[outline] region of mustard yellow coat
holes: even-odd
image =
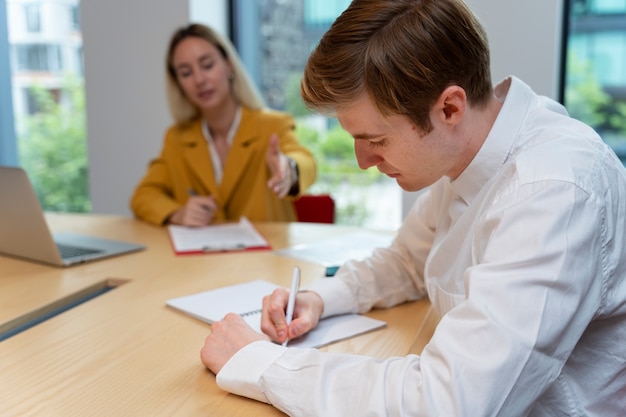
[[[251,110],[243,107],[240,123],[224,166],[221,184],[216,183],[208,144],[202,132],[200,118],[182,126],[177,124],[170,127],[166,133],[163,147],[159,157],[151,161],[146,174],[136,188],[130,202],[131,209],[138,218],[161,226],[172,213],[185,204],[192,190],[199,195],[214,195],[219,208],[214,221],[232,220],[237,222],[242,215],[253,221],[295,221],[296,217],[291,197],[280,199],[266,186],[271,174],[265,161],[270,137],[274,132],[279,134],[281,151],[296,162],[299,170],[299,193],[303,192],[314,182],[316,175],[316,162],[311,152],[299,143],[295,135],[295,124],[293,118],[288,114],[271,110]]]

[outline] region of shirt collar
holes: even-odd
[[[242,109],[241,106],[237,106],[233,121],[227,133],[227,137],[226,139],[228,144],[232,145],[234,139],[235,133],[238,129],[241,118]],[[213,139],[205,119],[202,119],[202,130],[206,140],[210,143],[213,143]]]
[[[508,87],[502,107],[485,141],[476,155],[463,172],[450,184],[453,189],[468,205],[487,182],[494,177],[496,173],[504,164],[511,153],[523,122],[533,94],[531,89],[516,77],[508,77],[495,87],[495,91],[504,90]]]

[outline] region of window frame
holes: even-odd
[[[568,89],[569,61],[569,48],[572,37],[587,33],[591,35],[589,41],[594,41],[593,35],[613,32],[626,34],[626,25],[624,21],[626,17],[626,4],[618,10],[614,9],[603,13],[603,9],[595,9],[593,0],[582,5],[587,13],[582,23],[576,23],[579,28],[576,33],[572,33],[573,27],[572,21],[576,0],[563,0],[562,17],[562,27],[560,47],[560,60],[558,86],[558,99],[564,106],[568,106],[566,94]],[[613,149],[626,166],[626,133],[619,129],[614,130],[610,129],[603,130],[602,126],[606,127],[606,121],[597,126],[593,126],[593,121],[581,119],[582,122],[590,123]],[[603,84],[601,79],[597,79],[602,87],[602,92],[610,96],[614,103],[626,102],[626,93],[615,94],[616,90],[626,92],[626,78],[615,85]],[[610,139],[615,133],[621,138],[616,142]],[[602,114],[611,116],[611,111]],[[626,56],[619,56],[625,60]],[[591,58],[591,62],[598,63]],[[622,142],[622,133],[624,137]]]
[[[18,164],[17,148],[14,119],[12,89],[12,74],[10,62],[10,48],[8,36],[8,30],[7,7],[6,0],[0,0],[0,91],[7,92],[0,95],[0,165],[17,166]]]

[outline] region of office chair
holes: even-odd
[[[320,194],[316,195],[310,194],[306,194],[294,201],[294,206],[296,213],[299,222],[334,223],[335,219],[335,203],[333,198],[327,194]]]

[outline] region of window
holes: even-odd
[[[37,33],[41,31],[40,12],[40,4],[36,3],[25,4],[24,7],[26,27],[27,31],[31,33]]]
[[[566,0],[564,10],[564,19],[563,72],[561,90],[561,99],[572,116],[586,122],[596,129],[606,142],[611,145],[621,159],[626,162],[626,0]]]
[[[27,88],[22,90],[25,98],[26,107],[26,111],[28,115],[34,115],[38,113],[45,112],[44,103],[42,103],[42,100],[38,99],[36,92],[32,88]],[[62,92],[58,89],[53,89],[49,90],[43,90],[43,93],[47,95],[56,105],[60,104],[61,99],[60,97]]]
[[[29,43],[15,45],[16,71],[32,71],[59,72],[63,69],[62,60],[61,49],[59,45],[41,44]]]
[[[0,32],[0,53],[11,58],[10,73],[0,79],[3,88],[11,92],[11,99],[0,101],[0,118],[11,117],[11,127],[0,126],[0,162],[8,164],[22,166],[29,174],[44,210],[81,212],[90,211],[91,205],[88,193],[88,176],[82,58],[82,41],[78,24],[78,0],[0,0],[0,31],[6,29],[7,38]],[[4,76],[4,67],[0,63],[0,76]]]
[[[70,17],[71,25],[72,29],[76,31],[80,31],[80,11],[78,5],[72,5],[70,8]]]
[[[309,0],[305,0],[304,4],[305,8],[304,13],[304,21],[309,31],[317,29],[324,31],[329,28],[334,21],[347,7],[350,2],[343,0],[329,0],[323,1]]]
[[[336,203],[336,222],[343,224],[356,224],[368,227],[384,229],[396,229],[402,221],[402,192],[395,181],[378,172],[375,168],[363,171],[358,168],[354,154],[353,139],[339,125],[335,119],[329,119],[309,112],[300,99],[299,86],[302,72],[311,51],[335,19],[349,4],[351,0],[284,0],[280,1],[246,0],[232,0],[232,38],[244,64],[270,107],[291,113],[296,119],[299,140],[315,154],[318,164],[318,179],[309,193],[331,193]]]
[[[82,77],[84,77],[84,70],[83,53],[83,49],[82,45],[74,49],[74,61],[77,63],[75,73],[81,76]]]

